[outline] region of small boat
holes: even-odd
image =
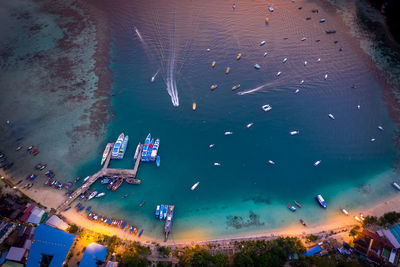
[[[241,60],[240,59],[242,55],[243,54],[239,53],[238,54],[236,58],[237,60]]]
[[[104,178],[101,180],[101,184],[106,184],[110,183],[111,180],[108,178]]]
[[[320,11],[318,9],[314,9],[313,8],[312,13],[318,13]]]
[[[215,144],[211,144],[210,143],[209,148],[211,148],[215,146]]]
[[[330,119],[335,120],[335,118],[333,114],[328,114],[329,118],[332,118]]]
[[[319,58],[318,57],[317,62],[320,62],[322,60]]]
[[[157,217],[159,217],[160,211],[160,205],[157,205],[155,215]]]
[[[70,206],[64,209],[66,210],[63,211],[66,211],[70,209],[71,207]]]
[[[225,73],[228,74],[229,74],[230,71],[230,67],[227,67]]]
[[[311,17],[306,17],[306,20],[311,20]]]
[[[306,226],[306,222],[305,224],[304,220],[300,219],[300,223],[304,226]]]
[[[216,63],[216,61],[213,61],[211,65],[213,68],[215,67]]]
[[[136,151],[135,149],[134,160],[136,160],[137,159],[139,155],[139,151],[141,143],[140,145],[140,142],[137,146]]]
[[[382,131],[385,129],[381,126],[378,126],[378,129]]]
[[[316,161],[313,165],[315,166],[318,166],[321,162],[321,160]]]
[[[308,38],[304,37],[300,40],[303,41],[304,41]]]
[[[307,61],[305,61],[304,64],[305,67],[307,65]]]
[[[165,205],[161,205],[160,209],[159,218],[161,220],[163,218],[164,206]]]
[[[323,23],[327,20],[324,19],[320,19],[320,23]]]
[[[316,198],[316,199],[322,208],[323,207],[325,210],[327,207],[327,206],[325,201],[321,195],[317,195]]]
[[[326,80],[328,76],[328,74],[325,74],[324,79]]]
[[[197,102],[193,102],[192,106],[192,110],[195,111],[197,106],[196,103]]]
[[[284,58],[282,62],[282,63],[286,63],[287,62],[287,58]]]
[[[196,188],[199,184],[201,182],[198,182],[194,184],[191,188],[192,191],[196,189]]]
[[[332,34],[336,33],[336,30],[326,30],[326,32],[325,30],[326,34]],[[336,42],[337,44],[337,41]]]
[[[276,75],[277,77],[281,75],[281,74],[280,70]]]
[[[268,8],[270,12],[273,12],[274,10],[272,6],[271,6]]]
[[[357,109],[360,110],[360,105],[357,105]]]
[[[151,148],[151,153],[149,149],[150,155],[150,159],[151,161],[155,161],[158,153],[158,151],[160,144],[160,140],[161,139],[157,138],[154,143],[154,144]]]
[[[215,161],[214,166],[220,166],[221,164],[216,162]]]
[[[213,90],[217,88],[219,86],[216,84],[214,84],[210,86],[210,89]]]
[[[300,85],[304,84],[304,80],[301,80],[300,83]]]
[[[400,186],[395,182],[392,182],[393,187],[394,187],[399,190],[400,190]]]
[[[143,233],[144,230],[142,229],[139,233],[138,237],[140,237]]]
[[[27,150],[28,151],[32,150],[33,148],[32,144],[31,146],[28,147]]]
[[[288,205],[289,210],[293,212],[297,211],[296,210],[296,208],[294,206],[290,205]]]
[[[103,192],[101,193],[100,193],[95,197],[98,198],[99,198],[105,195],[105,193]]]
[[[158,168],[160,165],[160,157],[158,154],[156,158],[156,164]]]
[[[376,139],[375,138],[371,138],[370,141],[371,142],[375,142]]]
[[[107,144],[103,153],[102,160],[101,159],[101,164],[102,166],[105,161],[109,153],[111,148],[111,144]]]
[[[90,200],[96,196],[98,192],[96,191],[94,191],[89,195],[88,200]]]
[[[139,207],[142,207],[144,205],[145,201],[146,200],[142,200],[140,204],[139,203]]]
[[[236,89],[240,88],[240,84],[238,84],[234,86],[233,85],[232,90],[236,90]]]
[[[355,220],[361,223],[362,221],[356,216],[354,216]]]
[[[269,22],[269,18],[267,16],[265,19],[265,23],[268,24]]]
[[[246,129],[247,128],[253,127],[251,126],[255,123],[250,123],[246,125]]]
[[[292,131],[291,130],[290,135],[294,136],[292,135],[298,135],[299,133],[299,131],[295,130],[297,131]]]
[[[16,151],[17,151],[21,150],[22,146],[18,146],[16,149]]]
[[[158,69],[157,71],[151,78],[151,82],[154,82],[157,75],[158,75],[159,71]]]
[[[165,219],[167,215],[168,209],[168,205],[164,205],[163,219]]]
[[[269,160],[268,163],[272,165],[275,165],[275,162],[271,160]]]
[[[273,108],[268,104],[264,105],[263,104],[262,108],[265,112],[269,111]]]
[[[366,219],[365,218],[363,214],[361,212],[360,214],[360,218],[362,221]]]
[[[234,133],[232,132],[228,131],[223,134],[225,135],[232,135]]]
[[[295,91],[296,95],[299,91],[299,89],[296,89]]]
[[[346,209],[342,208],[341,210],[347,217],[349,215],[348,211]]]
[[[124,199],[128,197],[129,195],[130,194],[126,194],[121,197],[124,198]]]
[[[255,64],[254,67],[256,69],[260,69],[260,65],[259,64]]]
[[[89,180],[90,176],[88,176],[83,180],[83,184],[84,183]]]
[[[302,206],[296,201],[294,201],[296,205],[300,208],[302,208]]]
[[[212,50],[209,48],[207,48],[207,52],[210,52]]]
[[[232,7],[234,10],[236,6],[235,3],[233,3]]]
[[[260,47],[261,46],[265,45],[266,41],[261,41],[260,43]]]

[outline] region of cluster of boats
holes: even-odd
[[[125,154],[129,139],[129,135],[125,136],[124,133],[121,133],[114,144],[114,145],[111,151],[111,158],[114,159],[123,159],[124,155]],[[103,154],[102,160],[102,164],[103,164],[108,155],[108,153],[110,153],[111,146],[107,145]]]
[[[171,230],[174,213],[175,206],[173,205],[166,205],[160,204],[162,205],[157,205],[155,213],[156,218],[158,218],[161,220],[165,220],[164,230],[165,236],[165,241],[166,241]]]
[[[2,168],[3,170],[7,170],[11,168],[14,164],[13,162],[7,162],[7,159],[4,153],[0,152],[0,169]]]
[[[160,143],[160,139],[157,138],[154,142],[154,138],[152,138],[150,133],[149,133],[146,138],[144,144],[142,153],[141,157],[141,161],[144,162],[152,162],[156,161],[157,166],[160,166],[160,157],[158,154],[157,156]]]

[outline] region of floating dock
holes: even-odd
[[[55,210],[58,212],[62,212],[74,202],[77,197],[84,193],[89,189],[91,185],[95,183],[99,177],[108,176],[118,176],[124,178],[124,179],[128,177],[132,178],[136,178],[136,175],[139,167],[140,161],[140,157],[137,158],[133,169],[118,169],[108,168],[111,158],[112,153],[109,153],[105,162],[101,170],[94,174],[84,183],[69,196],[70,197]],[[142,143],[139,148],[139,153],[141,153],[143,149]],[[113,146],[113,143],[106,144]]]

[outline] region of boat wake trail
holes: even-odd
[[[134,29],[138,37],[143,44],[144,42],[144,40],[141,35],[138,29],[136,28],[138,27],[134,27]]]
[[[171,98],[172,103],[175,107],[179,106],[179,101],[178,92],[176,84],[175,75],[175,41],[174,39],[175,29],[173,29],[172,38],[172,48],[171,55],[169,61],[169,69],[168,69],[166,81],[167,91]]]
[[[250,89],[243,91],[237,93],[237,95],[244,95],[254,93],[262,90],[268,86],[275,85],[278,83],[276,82],[269,82],[267,83],[266,83],[262,85],[252,89]]]

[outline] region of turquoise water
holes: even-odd
[[[142,142],[149,132],[160,139],[161,168],[151,163],[142,163],[137,177],[143,182],[138,186],[124,184],[115,192],[107,191],[105,197],[89,201],[96,211],[121,218],[144,229],[146,234],[162,240],[163,223],[152,217],[157,204],[176,204],[176,213],[171,240],[178,240],[195,229],[208,237],[217,238],[255,233],[296,224],[301,217],[310,225],[318,223],[339,212],[339,208],[346,207],[350,211],[396,193],[389,183],[395,179],[398,155],[396,144],[398,129],[389,113],[392,107],[383,101],[382,95],[393,89],[381,81],[380,73],[360,47],[360,40],[352,36],[332,6],[308,1],[301,2],[281,1],[273,3],[274,13],[267,12],[268,5],[264,1],[238,2],[234,11],[231,4],[214,1],[191,2],[165,1],[118,1],[97,1],[98,7],[104,10],[110,23],[112,42],[110,67],[114,76],[110,113],[114,113],[114,120],[107,125],[106,134],[101,144],[82,144],[91,151],[73,172],[60,161],[57,171],[67,177],[84,176],[97,172],[105,143],[115,140],[121,132],[129,135],[130,144],[124,160],[112,162],[110,167],[133,168],[132,158],[138,142]],[[179,102],[176,108],[167,90],[167,84],[172,58]],[[314,199],[317,194],[322,194],[328,205],[328,210],[320,209]],[[303,204],[303,208],[292,214],[286,206],[295,200]],[[237,95],[262,85],[266,86],[262,89],[251,94]],[[272,110],[266,113],[260,109],[263,104],[271,104]],[[324,34],[326,29],[336,29],[338,33],[331,35]],[[159,68],[160,72],[152,84],[149,79]],[[100,191],[107,190],[99,182],[93,186]],[[290,136],[289,131],[300,130],[300,135]],[[230,87],[239,83],[241,88],[233,92]],[[209,88],[211,83],[220,85],[213,92]],[[198,181],[200,184],[194,192],[189,188]],[[197,102],[197,111],[192,111],[192,102]],[[266,46],[258,46],[261,40],[267,40]],[[256,62],[262,66],[260,70],[253,69]],[[230,75],[224,74],[227,66],[231,67]],[[211,69],[212,60],[218,61],[216,67]],[[328,118],[329,112],[335,115],[335,121]],[[312,165],[318,160],[323,161],[316,168]],[[139,38],[133,27],[138,29],[143,39]],[[236,53],[242,53],[242,59],[236,60]],[[224,136],[225,131],[232,131],[234,135]],[[245,128],[249,122],[255,123],[250,129]],[[316,15],[310,11],[314,8],[320,9]],[[141,209],[138,204],[145,199],[145,204]],[[379,131],[377,125],[382,125],[386,130]],[[270,21],[268,25],[264,22],[266,14]],[[127,199],[120,198],[127,193],[131,193]],[[326,23],[319,23],[320,18],[326,18]],[[275,165],[267,164],[268,160],[274,160]],[[278,71],[282,72],[281,77],[274,76]],[[213,162],[219,162],[222,166],[214,166]],[[285,56],[289,60],[283,65]]]

